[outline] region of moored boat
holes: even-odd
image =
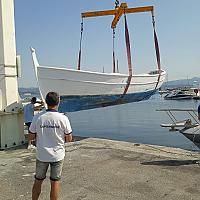
[[[187,138],[191,141],[199,148],[200,148],[200,125],[198,125],[198,126],[190,128],[185,128],[181,130],[180,129],[180,133],[181,133]]]
[[[178,131],[184,136],[192,142],[200,149],[200,125],[199,118],[197,112],[197,110],[191,109],[161,109],[157,111],[164,111],[169,117],[172,122],[172,123],[165,124],[161,124],[161,127],[169,128],[169,131]],[[187,115],[190,117],[183,120],[177,120],[177,116],[174,115],[178,113],[176,112],[182,112],[183,116],[186,117]]]
[[[177,91],[169,93],[164,97],[164,99],[169,100],[181,100],[192,99],[193,97],[193,95],[191,94],[189,94],[183,91]]]

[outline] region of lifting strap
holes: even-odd
[[[158,69],[159,74],[158,79],[156,84],[155,89],[156,90],[160,80],[161,72],[161,67],[160,56],[160,52],[159,47],[158,40],[155,27],[155,21],[153,11],[152,12],[152,20],[154,35],[154,41],[156,53],[156,57]]]
[[[78,62],[77,69],[80,70],[81,60],[81,55],[82,51],[81,53],[82,46],[82,42],[83,30],[83,19],[82,17],[81,28],[80,41],[80,46],[78,58]]]
[[[115,30],[113,27],[113,73],[117,72],[116,71],[116,69],[115,62],[116,64],[115,59]]]
[[[130,40],[128,26],[126,16],[126,14],[124,14],[125,24],[125,39],[126,43],[127,57],[128,62],[129,76],[127,80],[127,84],[126,85],[123,93],[120,98],[122,99],[126,94],[130,85],[132,78],[132,68],[131,53]]]

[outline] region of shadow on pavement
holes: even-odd
[[[199,164],[199,160],[162,160],[158,161],[153,161],[141,162],[142,165],[151,165],[166,166],[175,166],[188,165]]]

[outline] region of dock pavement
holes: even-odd
[[[66,153],[61,182],[60,200],[152,200],[200,200],[200,166],[196,163],[199,159],[199,153],[180,149],[167,147],[143,144],[137,144],[125,142],[93,138],[78,138],[75,142],[66,144]],[[31,200],[31,190],[34,178],[33,177],[35,169],[35,150],[27,150],[25,146],[19,148],[2,151],[0,151],[0,200]],[[42,189],[41,200],[49,200],[49,190],[50,192],[49,174],[44,182]]]

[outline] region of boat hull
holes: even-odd
[[[61,101],[59,107],[59,111],[62,112],[73,112],[83,110],[92,109],[102,107],[110,106],[128,103],[140,101],[149,99],[154,93],[155,95],[156,90],[154,90],[150,91],[137,93],[127,94],[122,98],[121,99],[121,95],[95,95],[75,96],[61,96]]]
[[[179,132],[181,133],[187,138],[191,141],[200,149],[200,125],[199,125],[193,128],[185,129],[184,129]]]
[[[145,100],[149,98],[154,94],[164,81],[165,76],[165,72],[162,70],[159,83],[156,88],[156,86],[158,79],[158,74],[152,72],[148,74],[137,75],[133,76],[129,87],[126,95],[121,98],[127,83],[128,75],[120,74],[113,74],[89,72],[85,71],[72,70],[60,68],[42,67],[41,66],[37,68],[38,80],[41,93],[43,97],[50,91],[56,91],[60,94],[61,98],[61,103],[58,111],[65,112],[72,112],[82,110],[115,105],[139,101]]]

